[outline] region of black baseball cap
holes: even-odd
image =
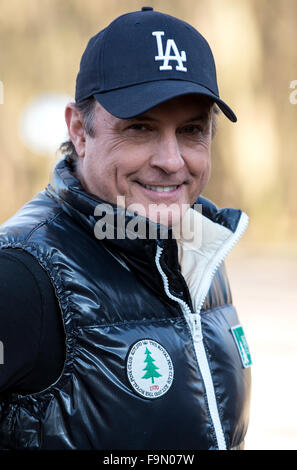
[[[233,122],[237,121],[235,114],[225,102],[221,100],[218,89],[215,64],[212,52],[208,43],[205,39],[197,30],[187,23],[170,15],[155,11],[150,7],[143,7],[141,11],[127,13],[117,18],[108,26],[90,39],[82,56],[79,71],[76,82],[76,90],[75,101],[79,102],[92,96],[111,114],[119,118],[132,118],[170,99],[187,94],[198,94],[207,96],[214,100],[225,115]]]

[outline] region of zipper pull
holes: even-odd
[[[192,335],[194,342],[198,342],[202,341],[203,337],[201,325],[201,318],[199,313],[191,313],[185,315],[189,325]]]

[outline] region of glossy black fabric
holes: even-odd
[[[218,445],[207,403],[205,391],[193,345],[193,339],[185,318],[178,304],[168,298],[164,292],[162,280],[155,263],[157,243],[164,245],[160,263],[169,280],[173,280],[176,295],[189,300],[189,291],[177,267],[177,248],[175,240],[115,240],[99,241],[94,236],[94,208],[100,201],[85,193],[62,160],[57,166],[52,185],[29,203],[12,219],[2,226],[1,248],[21,248],[31,253],[50,275],[61,308],[66,336],[66,358],[62,374],[57,381],[44,391],[26,396],[18,394],[1,403],[0,440],[2,447],[21,449],[216,449]],[[248,424],[249,407],[250,371],[243,368],[230,328],[239,322],[228,292],[229,286],[222,270],[214,293],[202,315],[204,341],[215,386],[215,393],[227,447],[231,448],[242,445]],[[156,399],[149,399],[139,396],[128,382],[126,366],[128,353],[132,345],[143,338],[150,338],[161,344],[169,352],[174,368],[174,379],[168,393]],[[227,303],[215,304],[216,299],[225,299]],[[124,263],[118,261],[118,255]]]
[[[55,295],[53,286],[46,272],[34,257],[22,250],[9,248],[0,251],[0,324],[1,340],[5,347],[5,362],[1,365],[0,384],[0,398],[12,391],[25,394],[38,392],[51,385],[59,376],[63,367],[65,356],[65,339],[60,308]],[[225,275],[223,265],[216,275],[204,304],[203,310],[210,309],[212,305],[223,305],[230,302],[230,289],[221,291],[222,279]],[[180,294],[172,287],[171,292],[175,295]]]
[[[0,250],[0,339],[4,346],[5,361],[0,368],[0,397],[14,390],[23,393],[30,393],[40,391],[48,386],[58,378],[63,367],[65,346],[65,338],[61,313],[53,287],[46,272],[33,256],[19,249]]]

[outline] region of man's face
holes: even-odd
[[[121,195],[121,205],[156,222],[168,225],[179,223],[185,207],[194,203],[208,181],[210,174],[211,118],[212,103],[205,97],[186,95],[166,102],[133,119],[118,119],[106,111],[103,107],[96,103],[94,125],[95,137],[85,136],[84,151],[78,162],[78,176],[87,192],[94,194],[102,200],[116,204]]]

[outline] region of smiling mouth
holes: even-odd
[[[173,191],[180,187],[182,185],[178,184],[180,185],[163,186],[155,185],[150,185],[139,183],[140,185],[146,189],[148,189],[155,192],[168,192]]]

